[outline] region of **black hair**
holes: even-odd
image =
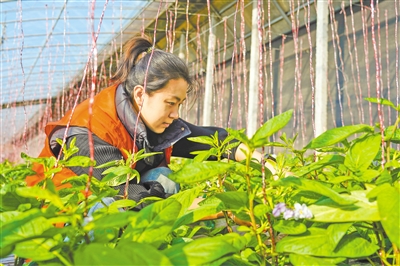
[[[191,89],[193,84],[187,64],[182,59],[175,55],[162,50],[153,48],[152,41],[148,36],[144,35],[145,36],[136,36],[130,39],[124,46],[124,52],[121,63],[119,65],[116,72],[112,78],[112,81],[120,84],[124,84],[125,90],[131,95],[134,87],[138,85],[145,86],[146,93],[150,94],[164,87],[170,80],[182,78],[188,83],[188,93]]]

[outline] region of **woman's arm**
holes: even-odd
[[[181,119],[181,121],[185,123],[188,127],[191,132],[190,135],[180,140],[174,144],[173,149],[172,155],[174,156],[188,158],[193,158],[196,156],[190,153],[196,151],[208,150],[211,148],[210,145],[194,142],[187,139],[187,138],[192,137],[207,136],[211,136],[218,132],[218,137],[220,141],[224,140],[228,136],[228,132],[224,129],[219,127],[212,127],[210,126],[206,127],[194,125],[185,121]],[[229,159],[233,160],[235,159],[233,155],[236,151],[237,147],[232,149],[232,154],[229,155]],[[216,157],[210,157],[209,160],[216,160]],[[238,140],[232,140],[231,143],[238,142]],[[228,154],[224,154],[223,157],[228,158]]]

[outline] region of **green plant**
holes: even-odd
[[[100,209],[89,217],[86,210],[106,197],[116,196],[116,191],[108,185],[118,185],[140,176],[130,166],[147,155],[141,151],[128,156],[128,160],[96,167],[110,166],[101,182],[84,175],[65,180],[73,187],[57,189],[52,182],[52,175],[67,165],[96,166],[87,158],[70,157],[76,149],[73,144],[64,150],[64,159],[57,162],[55,158],[33,158],[23,155],[27,163],[16,165],[4,161],[0,166],[1,192],[1,257],[14,254],[19,258],[28,258],[40,264],[54,264],[73,265],[77,264],[150,265],[289,265],[348,265],[364,259],[373,265],[398,265],[400,261],[399,202],[400,152],[393,147],[400,142],[399,119],[385,130],[367,125],[347,126],[326,131],[300,150],[294,148],[294,140],[282,133],[281,142],[270,142],[269,137],[281,130],[291,119],[292,111],[288,111],[266,122],[250,139],[240,130],[228,130],[231,137],[220,143],[217,135],[191,139],[211,146],[210,151],[198,152],[194,160],[184,160],[184,164],[170,166],[176,171],[169,177],[185,186],[182,191],[166,199],[159,199],[138,212],[128,211],[140,203],[124,198]],[[274,176],[262,163],[251,160],[252,151],[266,146],[276,146],[285,150],[276,157]],[[247,158],[243,163],[220,159],[236,144],[230,144],[233,137],[248,146]],[[45,179],[36,186],[26,187],[25,177],[34,174],[31,163],[43,164]],[[204,221],[203,218],[219,212],[225,213],[225,225],[221,226],[218,221]],[[368,99],[369,101],[387,105],[400,112],[400,108],[386,100]],[[205,198],[197,209],[190,209],[192,202],[199,197]],[[246,225],[235,224],[236,218],[247,221]],[[210,156],[215,156],[216,161],[204,161]],[[87,187],[91,193],[82,193]],[[63,222],[63,227],[54,226]]]

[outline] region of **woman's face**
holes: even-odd
[[[170,80],[163,88],[149,94],[147,94],[142,86],[136,86],[134,89],[134,99],[141,113],[141,119],[150,130],[159,134],[164,132],[165,130],[174,120],[179,118],[179,108],[185,99],[188,86],[187,82],[183,78]]]

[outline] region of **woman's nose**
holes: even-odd
[[[177,119],[179,118],[179,112],[178,111],[174,111],[170,113],[170,118]]]

